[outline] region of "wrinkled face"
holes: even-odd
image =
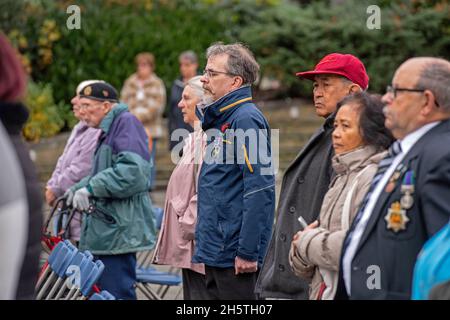
[[[79,101],[80,99],[78,95],[76,95],[71,99],[72,109],[75,117],[79,120],[84,120],[84,111],[80,109],[80,103]]]
[[[360,132],[360,127],[359,123],[360,113],[358,110],[359,108],[353,104],[344,104],[339,110],[336,115],[334,123],[334,130],[332,136],[333,146],[336,154],[340,154],[348,152],[357,148],[363,145],[363,138]]]
[[[180,72],[183,78],[185,79],[189,79],[197,75],[198,64],[197,63],[193,63],[188,59],[181,59],[179,60],[180,68]]]
[[[350,93],[350,89],[353,84],[349,81],[345,81],[346,79],[340,76],[324,74],[315,76],[313,87],[314,105],[316,109],[316,113],[318,116],[326,118],[336,110],[337,103]]]
[[[147,78],[152,74],[153,70],[152,66],[146,61],[144,60],[140,60],[137,64],[137,73],[140,79],[145,79]]]
[[[87,125],[91,127],[98,128],[101,122],[108,112],[111,110],[112,106],[110,102],[103,101],[98,101],[86,98],[80,98],[79,101],[80,105],[80,109],[83,113],[83,119],[87,124]]]
[[[183,119],[185,123],[189,124],[193,127],[194,127],[194,123],[197,119],[196,115],[195,114],[196,105],[198,104],[200,99],[195,95],[194,91],[190,86],[186,86],[183,91],[182,95],[182,99],[180,101],[178,105],[183,115]]]
[[[203,83],[203,87],[207,95],[210,95],[213,99],[214,102],[229,92],[235,89],[237,89],[236,84],[236,80],[237,76],[232,75],[228,73],[227,66],[228,55],[222,53],[221,55],[211,56],[208,60],[205,70],[205,74],[201,78],[201,82]]]
[[[397,91],[395,98],[393,93],[387,93],[383,96],[382,100],[386,105],[383,110],[386,118],[385,121],[385,125],[392,133],[396,139],[402,139],[408,134],[416,130],[421,125],[417,122],[421,107],[419,97],[424,94],[420,92]],[[419,69],[407,64],[403,64],[395,73],[392,83],[392,88],[402,88],[415,89],[419,78]]]

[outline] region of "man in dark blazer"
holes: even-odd
[[[413,270],[417,256],[423,245],[430,237],[448,222],[450,215],[450,97],[448,91],[450,84],[450,61],[434,58],[414,58],[406,61],[397,69],[392,82],[383,98],[385,103],[386,127],[390,129],[397,140],[390,149],[390,155],[381,162],[368,193],[345,239],[341,259],[340,275],[336,299],[348,298],[353,299],[410,299],[411,293]],[[382,163],[388,164],[384,169]]]
[[[318,217],[324,196],[328,189],[332,173],[331,160],[333,153],[331,134],[333,130],[334,116],[337,103],[347,95],[367,89],[369,80],[363,63],[353,55],[333,53],[326,56],[318,63],[313,71],[299,72],[297,76],[314,81],[313,96],[317,115],[324,118],[325,122],[310,139],[286,171],[283,179],[278,207],[277,220],[266,257],[257,282],[256,291],[262,298],[307,299],[308,295],[308,283],[296,276],[291,270],[288,260],[290,246],[293,236],[301,227],[297,217],[301,216],[310,224]]]

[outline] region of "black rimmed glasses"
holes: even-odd
[[[397,92],[423,92],[427,89],[411,88],[404,88],[389,86],[386,87],[386,92],[390,94],[395,98],[397,97]],[[435,103],[438,108],[439,106],[439,104],[435,97]]]
[[[395,99],[397,95],[397,92],[424,92],[425,90],[426,89],[408,88],[404,88],[389,86],[386,87],[386,92],[392,94]]]

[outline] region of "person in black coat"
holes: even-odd
[[[298,76],[314,81],[314,105],[317,115],[325,119],[324,123],[310,139],[287,169],[283,178],[277,212],[277,219],[267,253],[256,284],[256,292],[262,298],[303,299],[308,299],[309,284],[295,275],[292,271],[288,261],[292,238],[301,228],[298,218],[302,216],[307,223],[311,223],[318,218],[323,199],[328,189],[333,173],[331,160],[334,155],[331,136],[333,128],[336,106],[338,102],[346,96],[367,89],[369,81],[364,65],[358,58],[349,54],[332,53],[326,56],[318,63],[313,71],[296,73]]]
[[[434,58],[413,58],[402,64],[396,72],[392,84],[383,97],[386,119],[385,124],[397,140],[391,147],[389,156],[380,162],[378,171],[344,242],[341,258],[340,274],[336,299],[410,299],[414,267],[417,256],[425,242],[449,221],[450,213],[450,99],[448,92],[450,85],[450,61]]]
[[[22,67],[14,51],[4,36],[0,35],[0,75],[4,75],[0,79],[0,119],[8,134],[17,155],[26,185],[26,190],[28,205],[28,233],[27,246],[21,270],[16,296],[17,299],[34,299],[34,289],[38,276],[39,257],[41,251],[40,238],[42,227],[42,202],[43,197],[34,165],[30,157],[29,151],[23,140],[21,133],[22,129],[28,118],[28,111],[23,104],[17,102],[23,94],[25,87],[25,75]]]

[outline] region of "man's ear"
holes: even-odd
[[[438,104],[436,102],[434,94],[429,90],[425,90],[424,93],[424,104],[421,109],[421,113],[424,115],[428,115],[429,114],[435,110],[435,108],[438,108]]]
[[[102,107],[104,114],[106,114],[110,111],[112,106],[110,102],[108,101],[104,101]]]
[[[352,83],[349,88],[349,94],[354,94],[358,92],[361,92],[362,90],[360,86],[354,83]]]
[[[240,88],[242,86],[243,82],[243,78],[239,76],[236,76],[234,79],[233,86],[236,88]]]

